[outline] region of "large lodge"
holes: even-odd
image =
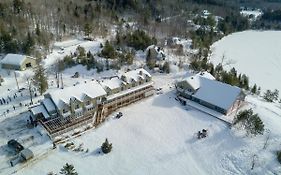
[[[132,70],[113,77],[103,79],[99,81],[95,80],[78,84],[78,85],[57,90],[46,94],[40,105],[34,107],[30,109],[34,119],[40,122],[48,132],[51,137],[55,137],[78,127],[88,125],[88,124],[96,126],[102,122],[110,114],[119,108],[125,106],[149,96],[153,95],[154,90],[151,76],[145,69],[139,68],[141,69]]]

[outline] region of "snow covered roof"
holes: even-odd
[[[30,111],[31,111],[33,115],[37,115],[41,113],[42,113],[42,114],[45,118],[49,118],[50,117],[48,113],[42,104],[31,108]]]
[[[200,81],[199,76],[190,76],[184,79],[184,81],[185,81],[194,89],[192,90],[196,90],[200,88]]]
[[[57,90],[50,93],[49,93],[52,99],[56,106],[60,109],[65,105],[69,105],[70,103],[70,99],[76,99],[80,101],[83,101],[86,96],[90,97],[91,98],[96,98],[101,96],[106,95],[106,93],[102,86],[97,82],[95,81],[89,81],[91,82],[82,83],[75,86],[67,87],[66,88]]]
[[[120,74],[120,78],[122,75],[126,77],[129,82],[133,79],[133,80],[138,81],[140,77],[141,78],[144,79],[145,77],[146,76],[151,77],[151,76],[145,69],[141,68],[133,70],[132,70],[125,73]]]
[[[206,71],[202,72],[197,73],[197,75],[198,75],[205,78],[212,80],[215,80],[215,77],[213,75]]]
[[[56,110],[54,104],[51,100],[50,98],[44,98],[42,102],[45,107],[46,107],[47,111],[52,112],[50,111],[55,111]]]
[[[125,83],[118,77],[114,77],[109,79],[103,79],[101,82],[100,80],[100,84],[105,88],[108,87],[110,89],[115,89],[120,87],[122,83]]]
[[[200,88],[197,90],[193,96],[199,99],[216,106],[221,108],[227,110],[231,107],[236,100],[239,95],[240,95],[241,91],[241,89],[235,86],[232,86],[215,80],[211,80],[197,75],[193,76],[190,77],[195,77],[191,80],[198,80],[200,84]]]
[[[14,54],[7,54],[1,61],[2,64],[6,64],[17,65],[21,65],[23,62],[27,57],[26,55]],[[33,59],[35,58],[29,57],[27,58],[31,58]]]

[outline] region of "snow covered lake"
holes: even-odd
[[[281,81],[280,77],[281,73],[281,31],[245,31],[232,34],[223,38],[217,42],[212,45],[212,50],[211,61],[216,65],[221,62],[224,54],[225,58],[223,64],[225,69],[230,70],[233,66],[240,73],[246,74],[249,78],[250,81],[250,85],[256,84],[261,87],[262,91],[264,91],[268,89],[272,90],[277,89],[281,92]]]

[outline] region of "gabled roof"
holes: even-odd
[[[140,77],[141,78],[144,79],[145,77],[146,76],[151,77],[151,76],[145,69],[141,68],[133,70],[123,73],[120,74],[120,78],[123,74],[126,77],[128,82],[131,82],[133,80],[138,81]]]
[[[233,104],[239,96],[241,92],[241,89],[235,86],[233,86],[215,80],[211,80],[200,76],[198,75],[193,75],[195,76],[188,77],[187,80],[196,80],[195,85],[193,86],[197,86],[199,81],[200,87],[192,96],[206,102],[226,110],[228,110]]]
[[[95,98],[100,97],[107,94],[106,93],[105,91],[99,83],[95,81],[89,81],[91,82],[82,83],[75,86],[67,87],[66,88],[57,90],[50,93],[49,93],[52,99],[56,106],[60,109],[65,105],[69,105],[70,103],[70,99],[74,100],[75,99],[82,101],[84,100],[85,96],[89,96],[91,98]]]
[[[191,86],[194,91],[195,91],[200,88],[200,81],[199,76],[190,76],[184,79],[184,81],[185,81]]]
[[[198,75],[205,78],[212,80],[215,80],[215,77],[213,75],[206,71],[202,72],[197,73],[197,75]]]
[[[100,81],[100,83],[104,88],[115,89],[121,87],[122,83],[125,83],[118,77],[114,77],[109,79],[104,79]]]
[[[3,64],[18,65],[19,66],[22,64],[27,57],[26,55],[14,54],[7,54],[1,61],[2,65]],[[28,58],[30,58],[35,59],[33,58],[28,56]]]

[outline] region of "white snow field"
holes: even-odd
[[[0,175],[8,175],[12,174],[23,175],[42,175],[53,172],[58,174],[65,163],[73,164],[79,175],[160,175],[183,175],[187,174],[202,175],[246,175],[250,174],[259,175],[281,175],[281,167],[276,158],[276,152],[281,149],[281,111],[280,104],[274,103],[268,103],[255,96],[248,96],[246,100],[247,104],[244,108],[253,108],[254,112],[258,113],[264,122],[266,130],[265,134],[254,137],[248,137],[240,128],[229,128],[228,124],[190,106],[182,106],[175,98],[174,82],[186,76],[186,72],[181,72],[173,66],[172,74],[152,74],[155,88],[163,88],[163,94],[153,96],[120,109],[124,116],[119,119],[110,118],[96,129],[92,129],[77,138],[72,138],[67,142],[74,142],[76,149],[81,143],[84,150],[88,149],[88,152],[77,152],[64,148],[64,144],[58,145],[56,149],[52,150],[52,143],[41,126],[30,130],[26,126],[26,121],[29,117],[28,113],[19,114],[29,107],[24,105],[29,103],[29,95],[27,90],[22,91],[23,95],[17,92],[17,97],[12,99],[8,104],[0,105]],[[95,70],[87,71],[85,67],[79,65],[63,71],[64,86],[71,86],[76,83],[86,81],[116,74],[116,71],[110,70],[97,74]],[[76,47],[80,45],[95,53],[99,51],[99,41],[80,41],[75,40],[57,44],[64,49],[64,53],[57,53],[57,49],[42,62],[47,69],[58,59],[62,59],[65,54],[75,51]],[[31,161],[11,167],[9,161],[13,157],[9,152],[6,144],[9,139],[16,139],[26,147],[34,151],[35,156]],[[13,97],[17,90],[13,73],[0,69],[1,76],[6,80],[0,87],[0,98]],[[109,142],[114,144],[112,152],[106,155],[99,154],[101,144],[105,141],[107,137]],[[18,79],[20,88],[26,87],[24,75],[33,74],[29,71],[17,72]],[[209,133],[207,138],[199,140],[195,136],[198,131],[204,129],[208,129]],[[50,70],[49,77],[50,92],[56,89],[54,77]],[[78,71],[81,76],[75,80],[70,76]],[[141,53],[137,61],[138,65],[144,64]],[[264,80],[256,83],[263,87],[269,84]],[[249,66],[252,72],[260,73],[253,66]],[[36,102],[43,97],[39,96],[33,100]],[[252,171],[253,156],[255,165]],[[268,137],[268,144],[263,149]],[[272,77],[275,82],[280,79]],[[11,111],[7,114],[7,109]],[[20,102],[23,106],[19,107]],[[16,109],[11,108],[15,105]]]
[[[264,91],[268,89],[272,90],[277,89],[281,92],[281,81],[280,77],[281,73],[281,31],[245,31],[243,32],[235,33],[225,37],[220,40],[212,45],[212,50],[213,52],[210,58],[211,62],[215,64],[221,63],[223,55],[225,56],[225,60],[223,62],[224,67],[228,70],[234,67],[239,73],[243,73],[249,76],[250,84],[252,85],[256,83]]]
[[[280,126],[281,122],[281,110],[277,105],[263,102],[255,97],[248,97],[247,100],[249,104],[247,107],[253,107],[255,112],[259,113],[265,124],[266,128],[270,129],[265,135],[254,137],[247,137],[244,132],[240,132],[237,128],[230,129],[228,125],[223,122],[197,110],[188,106],[181,106],[179,102],[175,100],[175,92],[172,86],[174,80],[182,76],[182,74],[174,74],[170,75],[154,75],[155,88],[163,87],[163,93],[141,101],[121,109],[123,116],[119,119],[115,119],[111,118],[99,127],[88,132],[77,138],[70,140],[74,142],[76,147],[83,143],[83,149],[89,149],[89,152],[75,152],[67,149],[62,145],[41,160],[37,161],[31,165],[19,170],[16,174],[21,175],[31,175],[46,174],[49,172],[54,172],[58,173],[63,165],[67,162],[73,164],[79,174],[84,175],[94,174],[105,175],[141,175],[145,174],[156,175],[168,175],[173,174],[178,175],[187,174],[210,175],[232,175],[241,174],[272,175],[281,173],[281,168],[276,158],[276,151],[281,148],[280,144],[281,140],[281,130]],[[107,137],[109,142],[113,144],[113,149],[111,153],[104,155],[99,153],[101,144]],[[208,137],[204,139],[198,140],[195,135],[197,131],[204,129],[208,129],[209,133]],[[251,171],[253,156],[257,155],[255,161],[255,167]],[[266,149],[263,149],[266,138],[269,134],[269,140]]]

